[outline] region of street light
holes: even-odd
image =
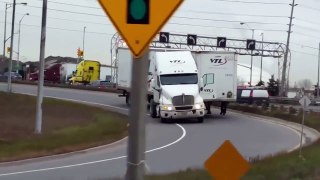
[[[14,5],[11,3],[6,3],[5,6],[5,14],[4,29],[4,33],[3,48],[3,61],[5,58],[5,52],[6,46],[6,42],[8,39],[6,37],[6,32],[7,26],[6,28],[7,22],[7,9],[8,9]],[[22,5],[26,6],[28,4],[26,3],[16,3],[16,5]]]
[[[262,74],[263,62],[263,58],[264,52],[263,50],[264,46],[263,48],[264,37],[264,33],[261,33],[262,39],[262,51],[261,60],[260,73],[260,82],[262,82]]]
[[[11,29],[11,38],[10,49],[11,47],[10,57],[8,65],[8,73],[9,71],[8,80],[8,85],[7,89],[8,87],[8,92],[11,93],[12,91],[12,82],[11,75],[12,69],[13,53],[14,34],[15,20],[16,5],[16,3],[17,5],[16,0],[13,0],[13,4],[12,5],[13,9],[12,14],[12,20],[11,24],[12,22]],[[27,3],[18,3],[20,4],[27,5]],[[6,12],[7,10],[7,5],[6,7]]]
[[[24,17],[29,15],[29,13],[27,13],[23,15],[19,22],[19,27],[18,34],[19,32],[18,39],[18,51],[17,66],[17,72],[19,70],[19,66],[20,56],[20,43],[21,29],[21,23],[24,18]]]
[[[85,53],[85,33],[86,33],[86,26],[84,26],[84,28],[83,28],[83,54]],[[83,56],[85,56],[83,55]]]
[[[250,76],[250,86],[252,86],[252,74],[253,60],[253,49],[251,52],[251,61]],[[254,32],[255,30],[251,28],[250,27],[247,23],[241,22],[240,25],[245,25],[249,28],[247,29],[251,29],[252,31],[252,41],[254,38]]]

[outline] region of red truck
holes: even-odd
[[[57,63],[56,64],[52,64],[47,67],[46,68],[44,72],[44,81],[47,82],[56,83],[60,83],[65,81],[66,75],[63,64]],[[37,72],[31,73],[29,75],[29,80],[32,81],[38,81],[38,72],[40,71],[35,71]]]

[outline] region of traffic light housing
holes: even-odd
[[[77,50],[77,56],[80,57],[80,51],[81,51],[79,47]]]
[[[11,50],[11,47],[7,47],[7,54],[10,54]]]
[[[127,14],[127,23],[130,24],[149,24],[150,8],[150,0],[126,0],[128,1]]]
[[[80,56],[83,57],[84,55],[84,51],[82,50],[80,50]]]

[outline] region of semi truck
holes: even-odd
[[[213,102],[221,102],[221,115],[225,115],[228,102],[236,102],[237,98],[237,55],[233,52],[228,52],[206,51],[194,51],[192,53],[198,68],[199,74],[199,82],[202,78],[203,83],[200,87],[200,94],[204,101],[208,114],[211,114],[210,107]]]
[[[100,79],[100,71],[101,65],[99,61],[87,60],[83,60],[77,65],[76,70],[73,74],[71,78],[69,80],[69,84],[74,84],[72,85],[78,84],[82,84],[86,85],[91,83]]]
[[[72,70],[73,72],[76,68],[76,64],[66,63],[52,63],[54,64],[47,65],[44,71],[44,80],[45,82],[54,83],[65,83],[67,80],[67,76],[72,74]],[[28,75],[29,79],[27,80],[32,81],[38,81],[39,75],[38,71],[31,73]]]
[[[205,107],[203,99],[200,95],[198,71],[195,61],[190,51],[160,52],[157,50],[151,50],[149,56],[149,62],[148,87],[144,87],[148,89],[147,99],[150,107],[150,114],[152,118],[160,118],[162,122],[171,122],[177,119],[188,119],[192,118],[197,119],[198,122],[203,123],[205,112]],[[131,73],[132,57],[130,51],[124,48],[118,48],[118,79],[117,88],[123,92],[120,96],[126,97],[126,103],[130,104]]]

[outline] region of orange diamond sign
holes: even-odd
[[[161,29],[180,5],[182,4],[183,0],[99,0],[99,2],[102,7],[107,14],[119,33],[126,42],[134,56],[139,57],[143,54],[144,50],[148,47],[152,40],[155,36]]]
[[[225,141],[221,147],[204,163],[205,167],[211,176],[215,178],[217,180],[239,180],[242,176],[246,174],[250,167],[249,163],[245,160],[237,150],[232,144],[230,141]]]

